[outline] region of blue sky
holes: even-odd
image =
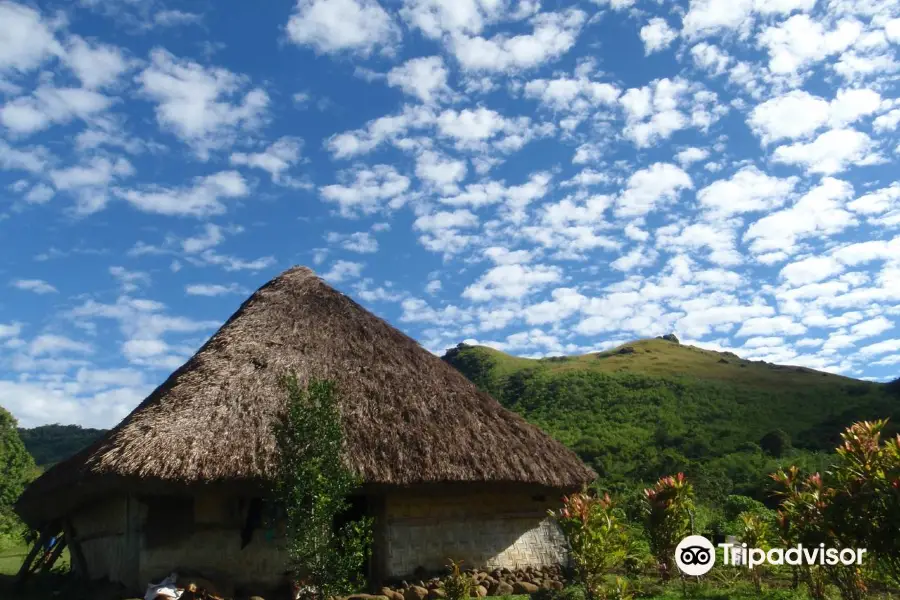
[[[0,0],[0,402],[26,426],[56,422],[111,427],[197,349],[252,291],[288,267],[303,263],[437,354],[465,339],[529,357],[598,351],[631,339],[675,332],[683,341],[748,357],[882,380],[900,372],[900,182],[896,181],[900,106],[897,95],[900,0],[598,0],[567,3],[526,0],[345,0],[165,3],[157,0],[87,0],[53,3]]]

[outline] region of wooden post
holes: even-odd
[[[39,568],[42,572],[49,572],[63,551],[67,544],[67,540],[64,533],[57,539],[47,560],[48,561],[42,563]]]
[[[21,585],[31,572],[32,564],[40,551],[43,548],[46,541],[50,536],[52,529],[48,524],[42,531],[33,547],[26,557],[20,569],[17,574],[15,581],[16,585]]]

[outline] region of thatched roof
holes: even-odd
[[[58,516],[78,498],[125,489],[150,481],[183,484],[211,484],[226,482],[268,482],[276,471],[277,450],[271,427],[284,410],[286,395],[279,382],[284,374],[295,373],[302,382],[310,377],[334,379],[339,390],[346,445],[344,461],[369,484],[405,485],[438,482],[526,483],[558,488],[576,487],[596,476],[569,450],[479,390],[460,373],[396,329],[322,281],[309,269],[295,266],[256,291],[192,358],[176,371],[115,428],[88,449],[49,470],[25,491],[16,509],[31,521]]]

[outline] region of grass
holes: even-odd
[[[833,386],[837,383],[867,387],[877,385],[871,383],[802,367],[779,365],[758,361],[745,360],[730,352],[718,352],[659,339],[645,339],[626,343],[607,351],[575,356],[534,359],[512,356],[498,350],[482,346],[468,350],[491,359],[496,376],[503,377],[524,369],[537,369],[555,373],[570,371],[583,371],[605,373],[636,373],[650,376],[700,379],[732,383],[767,389],[783,389],[787,387]]]
[[[10,576],[16,574],[21,566],[24,559],[29,551],[29,547],[23,544],[15,543],[6,543],[0,546],[0,575],[5,575]]]

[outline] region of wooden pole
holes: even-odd
[[[67,544],[67,539],[63,533],[60,538],[58,537],[47,561],[42,563],[39,569],[44,572],[49,572],[62,553]]]
[[[33,547],[26,557],[20,569],[17,574],[15,582],[18,585],[22,584],[31,572],[32,564],[38,554],[51,534],[50,533],[51,529],[48,524],[42,531]]]

